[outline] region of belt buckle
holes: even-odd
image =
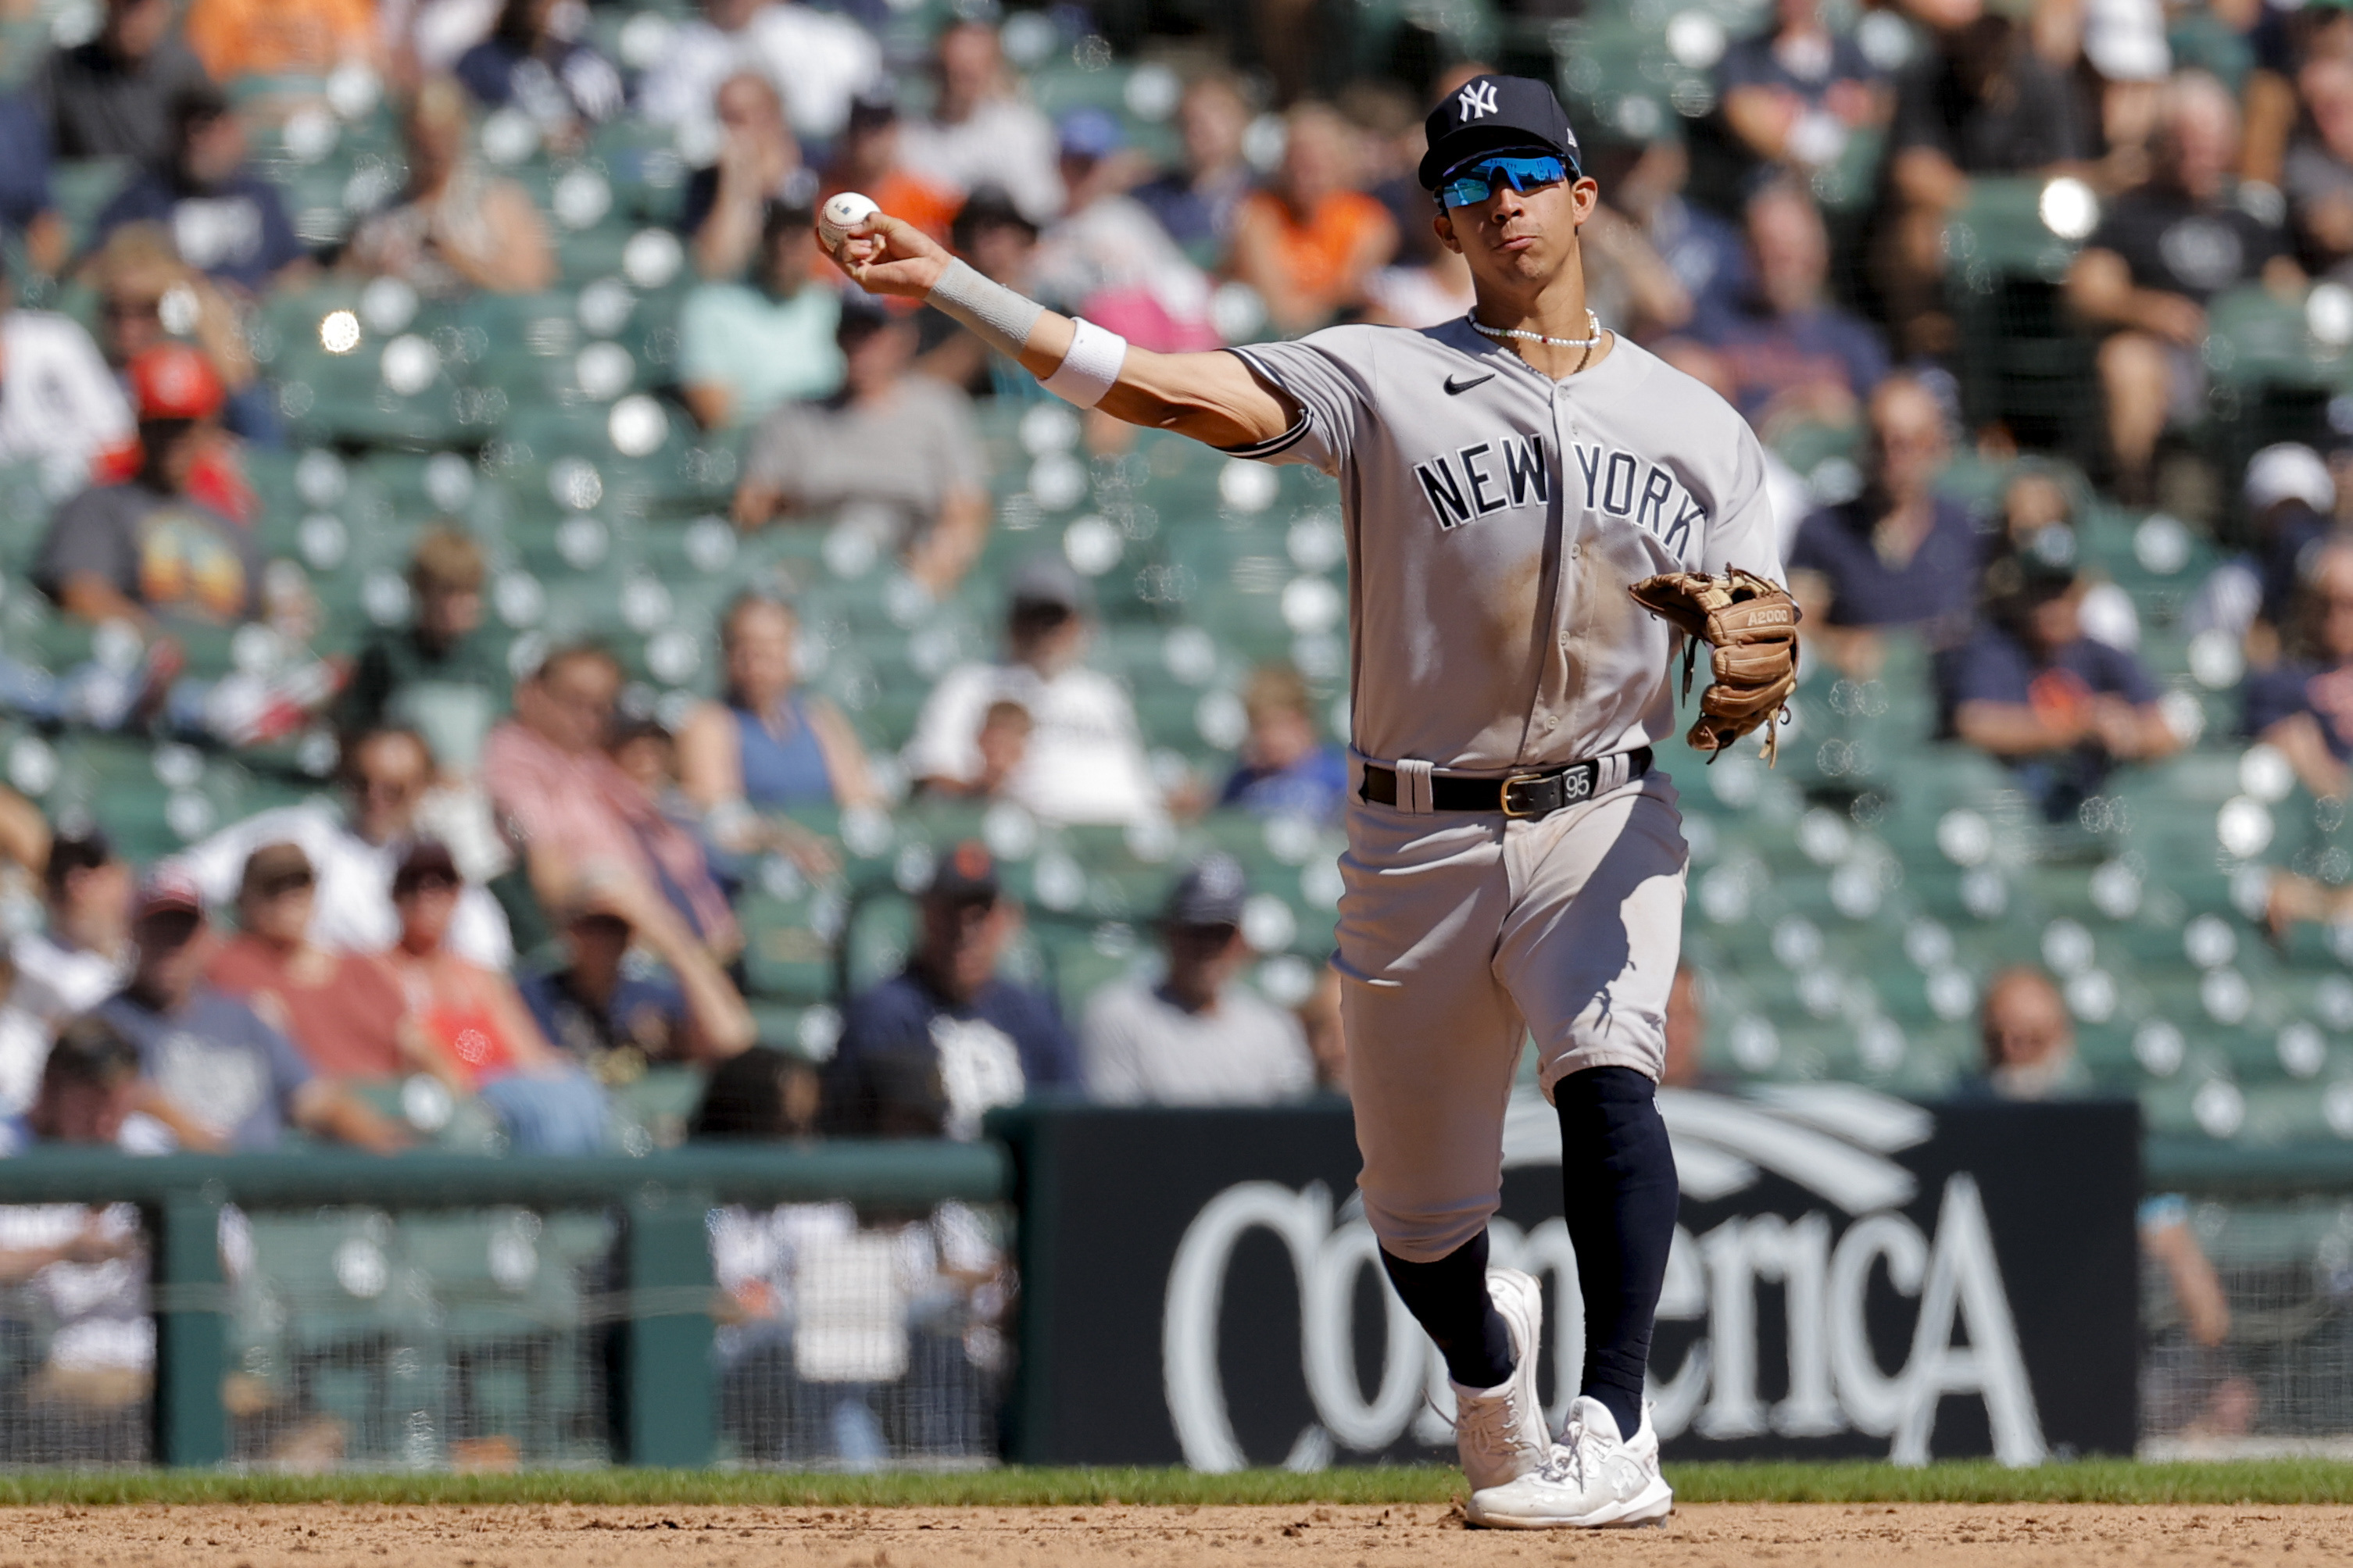
[[[1534,811],[1514,810],[1512,802],[1512,791],[1515,784],[1531,784],[1543,782],[1547,775],[1541,773],[1519,773],[1509,775],[1503,781],[1499,795],[1499,804],[1502,815],[1508,819],[1531,819],[1546,814]]]

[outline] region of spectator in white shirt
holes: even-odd
[[[64,1024],[111,996],[127,975],[132,880],[129,868],[115,857],[103,836],[88,831],[55,836],[44,868],[47,929],[19,935],[0,960],[0,1118],[24,1113],[34,1100],[52,1042]]]
[[[11,948],[18,976],[8,1003],[31,1014],[53,1033],[68,1019],[91,1009],[117,991],[129,973],[131,910],[135,883],[131,867],[114,852],[105,835],[93,828],[56,834],[51,843],[44,873],[47,929],[17,936]]]
[[[926,700],[904,758],[911,780],[944,784],[946,793],[968,794],[984,771],[977,740],[991,705],[1009,700],[1027,711],[1033,724],[1021,762],[1002,793],[1042,820],[1060,823],[1130,824],[1158,817],[1165,807],[1151,778],[1130,697],[1117,681],[1080,664],[1092,631],[1081,580],[1060,558],[1040,555],[1020,567],[1012,579],[1006,661],[959,666],[944,677]]]
[[[317,890],[308,940],[331,952],[383,952],[399,937],[401,926],[391,895],[394,874],[417,831],[415,812],[436,775],[431,750],[414,731],[385,727],[360,736],[346,748],[344,781],[348,802],[341,810],[320,802],[273,809],[228,826],[167,862],[171,868],[193,880],[209,904],[227,904],[237,894],[247,858],[261,846],[289,842],[301,847],[314,868]],[[464,888],[446,938],[448,949],[484,967],[504,970],[512,963],[513,946],[504,913],[485,889],[470,883]]]
[[[934,66],[937,92],[930,117],[903,127],[899,155],[906,166],[966,193],[986,183],[1006,189],[1024,216],[1042,227],[1060,214],[1065,200],[1054,130],[1037,107],[1021,99],[1004,61],[996,27],[982,21],[962,21],[944,29],[936,41]]]
[[[1132,978],[1103,987],[1090,1002],[1081,1037],[1084,1079],[1092,1099],[1110,1104],[1262,1105],[1303,1096],[1315,1089],[1316,1069],[1298,1018],[1232,984],[1254,954],[1240,928],[1247,888],[1243,868],[1231,856],[1208,855],[1187,871],[1173,891],[1160,927],[1167,973],[1156,984]]]
[[[703,0],[702,16],[676,26],[666,50],[648,71],[639,87],[639,111],[649,121],[680,128],[699,153],[716,153],[722,140],[713,108],[719,85],[740,70],[755,69],[776,85],[797,134],[812,141],[829,141],[843,129],[851,99],[881,75],[881,51],[876,40],[853,20],[801,5],[748,0]]]
[[[39,462],[72,478],[75,489],[90,479],[94,458],[128,447],[136,437],[131,405],[88,331],[70,317],[50,311],[24,310],[6,303],[8,279],[0,279],[0,463]]]

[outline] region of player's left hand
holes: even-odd
[[[1687,637],[1683,691],[1688,695],[1697,643],[1710,643],[1713,682],[1703,695],[1700,716],[1686,737],[1693,749],[1714,753],[1760,725],[1767,725],[1766,752],[1769,761],[1778,752],[1774,725],[1797,684],[1799,607],[1781,585],[1735,566],[1721,576],[1699,573],[1670,573],[1648,577],[1629,589],[1636,601],[1671,623]]]

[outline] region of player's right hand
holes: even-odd
[[[828,247],[828,253],[851,280],[869,292],[921,300],[927,297],[952,258],[950,253],[913,224],[877,211],[846,230],[839,246]]]

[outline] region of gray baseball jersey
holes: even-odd
[[[1236,456],[1312,464],[1341,480],[1348,536],[1355,742],[1362,755],[1479,773],[1570,762],[1662,741],[1676,730],[1669,668],[1674,633],[1630,600],[1627,586],[1657,572],[1743,567],[1779,582],[1781,570],[1758,443],[1743,418],[1711,390],[1621,337],[1593,369],[1557,383],[1460,321],[1423,331],[1355,325],[1233,351],[1303,410],[1294,428]]]

